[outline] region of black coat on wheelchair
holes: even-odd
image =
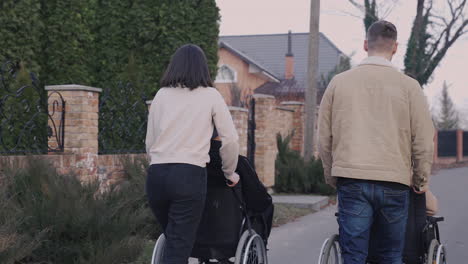
[[[266,189],[259,180],[257,175],[247,158],[240,156],[236,172],[240,175],[240,184],[233,188],[227,187],[225,179],[222,169],[222,162],[219,153],[221,142],[212,140],[210,152],[210,162],[207,166],[208,182],[207,194],[204,212],[199,227],[195,244],[191,256],[203,260],[217,259],[218,260],[225,260],[235,256],[242,233],[246,230],[251,230],[260,235],[266,245],[272,227],[273,209],[272,200]]]

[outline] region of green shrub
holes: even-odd
[[[279,133],[277,136],[277,141],[278,153],[275,165],[276,174],[275,177],[275,191],[282,193],[301,193],[308,194],[310,193],[326,195],[330,195],[335,193],[334,189],[326,184],[323,175],[323,169],[321,160],[313,159],[309,161],[305,161],[303,157],[296,151],[290,149],[289,144],[293,134],[290,135],[283,139]]]
[[[137,260],[147,242],[148,234],[157,232],[154,218],[147,207],[144,189],[144,162],[126,163],[128,177],[124,183],[103,192],[97,182],[81,183],[76,177],[69,175],[59,175],[45,162],[32,157],[23,169],[18,166],[2,166],[3,172],[0,179],[0,262],[5,264],[40,263],[112,264],[119,263],[130,263]]]

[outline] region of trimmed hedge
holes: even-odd
[[[219,32],[219,11],[214,0],[199,0],[195,1],[179,0],[175,1],[165,0],[161,1],[143,0],[49,0],[45,1],[35,0],[5,0],[0,3],[0,60],[24,61],[27,69],[37,73],[44,84],[66,84],[75,83],[103,88],[112,87],[118,82],[132,82],[134,86],[142,86],[152,96],[157,90],[159,80],[173,52],[182,44],[193,43],[201,46],[206,52],[213,77],[215,76],[217,60],[217,39]]]

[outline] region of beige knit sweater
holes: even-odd
[[[238,135],[228,108],[223,98],[215,88],[200,87],[191,91],[186,88],[161,88],[156,95],[152,102],[149,115],[146,139],[146,150],[150,160],[150,164],[175,163],[185,163],[203,167],[209,162],[209,155],[210,141],[215,125],[222,142],[220,153],[223,163],[223,170],[226,178],[232,177],[236,168],[239,154]]]

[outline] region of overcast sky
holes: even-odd
[[[267,34],[276,33],[285,33],[289,30],[296,32],[309,32],[309,18],[310,0],[216,0],[221,11],[221,35]],[[362,45],[364,38],[364,30],[360,12],[346,0],[321,0],[320,31],[330,38],[344,53],[349,54],[355,53],[353,57],[353,64],[357,63],[367,55],[362,49]],[[449,91],[458,108],[468,110],[468,35],[464,35],[449,51],[433,75],[433,81],[425,87],[425,91],[429,98],[431,105],[435,106],[445,79],[451,86]],[[386,19],[394,23],[398,29],[400,48],[393,61],[399,68],[403,70],[403,62],[406,46],[415,12],[416,6],[416,0],[399,0]],[[438,12],[443,12],[445,7],[445,0],[435,0]]]

